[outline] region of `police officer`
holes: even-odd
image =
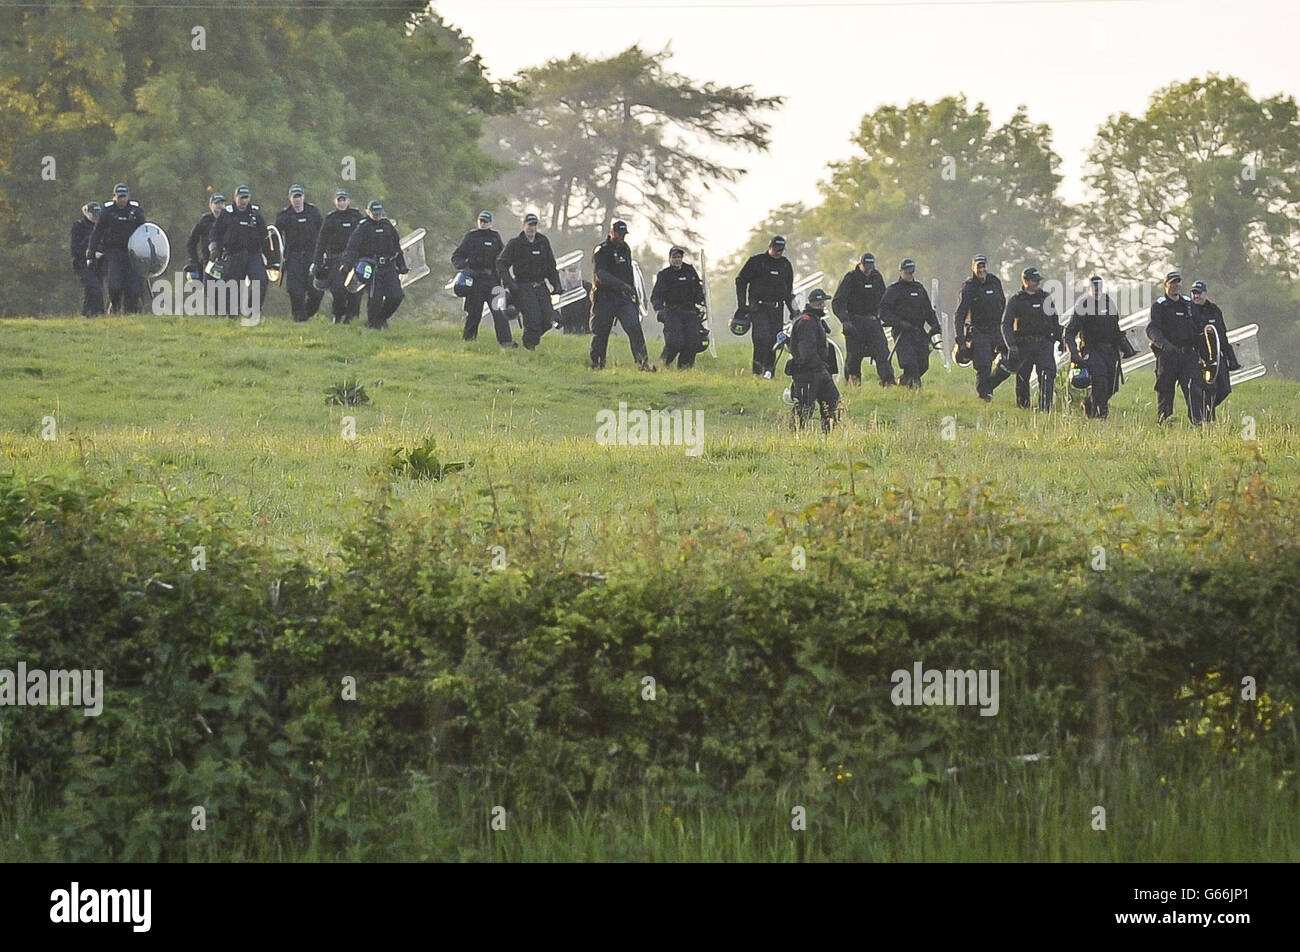
[[[195,280],[206,280],[205,269],[209,260],[209,249],[211,230],[218,216],[222,213],[226,198],[219,193],[215,193],[208,199],[208,210],[199,219],[193,228],[187,241],[187,260],[186,271],[192,278],[196,275],[201,276]]]
[[[912,389],[921,389],[923,375],[928,371],[930,350],[941,331],[937,315],[927,293],[915,278],[916,262],[908,257],[900,263],[899,279],[887,288],[880,302],[881,323],[892,330],[895,341],[895,350],[902,373],[900,383]]]
[[[678,369],[688,369],[694,366],[696,356],[701,350],[702,333],[701,310],[704,304],[704,290],[702,281],[695,269],[684,261],[685,249],[674,245],[669,252],[669,266],[658,273],[651,295],[651,304],[663,326],[664,346],[660,360],[667,368],[676,358]]]
[[[384,329],[404,298],[400,277],[409,271],[400,246],[400,237],[393,223],[384,217],[384,206],[380,200],[372,200],[367,207],[367,217],[354,230],[343,256],[342,266],[346,275],[360,259],[370,259],[374,266],[374,272],[369,288],[370,297],[367,307],[367,328]]]
[[[591,334],[591,298],[592,284],[581,277],[581,265],[573,265],[564,269],[562,281],[570,291],[581,286],[586,293],[577,299],[562,306],[558,310],[562,334]]]
[[[90,239],[102,210],[100,203],[92,201],[82,206],[80,215],[73,224],[70,231],[70,251],[73,270],[83,288],[82,317],[101,316],[104,312],[103,288],[99,265],[89,251]]]
[[[311,273],[317,241],[322,225],[322,217],[317,207],[305,201],[305,190],[301,184],[292,184],[289,191],[289,204],[277,216],[275,226],[280,233],[284,243],[283,251],[286,289],[290,298],[293,321],[307,321],[317,313],[324,293],[313,286]]]
[[[1220,359],[1221,365],[1213,391],[1207,394],[1207,419],[1213,421],[1216,417],[1215,410],[1231,392],[1230,373],[1241,368],[1233,347],[1228,340],[1226,324],[1221,310],[1218,305],[1208,299],[1206,282],[1198,280],[1192,284],[1191,295],[1194,312],[1202,328],[1213,325],[1218,333],[1221,350]]]
[[[539,222],[537,214],[529,213],[524,217],[522,232],[508,242],[496,262],[497,276],[521,314],[524,323],[523,344],[526,350],[535,350],[545,332],[558,322],[558,317],[551,303],[550,293],[560,293],[561,284],[556,267],[556,261],[548,239],[536,230]]]
[[[628,227],[625,221],[617,220],[611,224],[608,238],[597,247],[593,254],[594,281],[592,316],[593,337],[590,347],[590,365],[594,370],[605,367],[608,338],[616,319],[628,337],[634,362],[642,371],[655,371],[655,367],[649,360],[647,347],[640,322],[631,251],[626,242]]]
[[[1172,418],[1175,386],[1180,388],[1187,402],[1189,419],[1198,427],[1204,420],[1205,396],[1198,349],[1203,339],[1203,326],[1194,311],[1191,299],[1181,294],[1181,274],[1174,270],[1166,275],[1165,293],[1151,305],[1147,334],[1156,355],[1156,376],[1154,389],[1157,395],[1158,422],[1163,423]]]
[[[832,310],[841,321],[846,343],[846,355],[845,382],[856,385],[861,385],[861,365],[863,357],[869,357],[875,365],[881,386],[890,386],[896,383],[892,365],[889,360],[889,349],[879,317],[879,305],[886,288],[885,280],[876,268],[874,255],[868,252],[862,255],[857,265],[841,279],[832,301]]]
[[[996,387],[1011,375],[999,362],[997,369],[993,367],[994,356],[1005,348],[1001,331],[1001,324],[1007,302],[1000,279],[988,271],[986,255],[978,254],[973,257],[971,265],[972,275],[962,285],[955,317],[956,333],[965,343],[976,371],[976,390],[980,399],[989,402]]]
[[[313,255],[316,276],[327,280],[332,297],[332,315],[334,324],[346,324],[359,315],[361,299],[365,290],[352,293],[347,291],[345,285],[346,272],[341,266],[343,255],[354,232],[365,216],[357,209],[350,206],[350,198],[347,191],[341,188],[336,190],[333,210],[325,218],[320,230]]]
[[[1090,278],[1088,292],[1077,301],[1063,332],[1063,339],[1074,363],[1087,369],[1090,382],[1090,394],[1083,399],[1083,409],[1090,418],[1107,418],[1109,398],[1119,391],[1120,358],[1131,358],[1137,355],[1119,325],[1119,308],[1104,292],[1102,279],[1095,275]]]
[[[496,262],[505,246],[500,234],[492,228],[493,214],[486,210],[479,212],[476,228],[468,232],[451,256],[452,266],[467,273],[474,281],[464,299],[466,319],[462,338],[468,342],[476,339],[482,318],[483,306],[488,305],[494,324],[497,341],[504,348],[518,347],[517,343],[513,341],[509,321],[505,314],[493,308],[493,288],[497,285]]]
[[[209,257],[224,262],[222,280],[242,282],[246,278],[250,280],[259,297],[259,308],[264,306],[269,284],[263,253],[267,247],[267,224],[258,205],[252,202],[250,187],[241,184],[236,190],[233,204],[227,204],[213,225],[209,235]]]
[[[825,305],[832,297],[822,289],[817,287],[809,293],[805,309],[792,323],[789,344],[792,356],[786,366],[786,372],[793,377],[791,392],[795,404],[798,427],[803,429],[811,418],[814,405],[819,408],[823,433],[829,432],[838,414],[840,395],[832,376],[828,326],[825,317]]]
[[[774,346],[783,324],[783,308],[788,308],[791,318],[795,316],[792,264],[784,257],[786,239],[778,234],[771,239],[767,251],[750,257],[742,268],[735,281],[738,319],[747,312],[751,319],[751,334],[753,349],[752,372],[767,379],[772,379],[775,362]]]
[[[1039,388],[1038,409],[1045,412],[1052,409],[1056,372],[1055,345],[1061,342],[1061,327],[1058,319],[1059,311],[1053,298],[1041,288],[1042,274],[1036,267],[1027,267],[1022,273],[1022,288],[1008,301],[1003,318],[1002,331],[1008,356],[1007,364],[1016,371],[1016,401],[1019,408],[1030,409],[1030,375],[1037,371]]]
[[[133,267],[128,250],[128,242],[134,231],[146,221],[140,202],[130,199],[130,190],[124,182],[114,186],[114,198],[105,203],[90,238],[88,258],[101,263],[107,273],[107,287],[110,305],[115,313],[127,312],[136,313],[141,310],[141,293],[143,282]]]

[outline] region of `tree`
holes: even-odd
[[[717,185],[737,182],[747,170],[709,154],[719,149],[767,150],[769,126],[755,115],[781,106],[783,97],[758,97],[750,87],[730,87],[698,82],[667,69],[668,49],[651,55],[635,45],[608,59],[592,60],[576,55],[523,71],[516,81],[525,103],[517,114],[490,123],[489,139],[497,154],[515,167],[501,180],[500,187],[517,205],[542,211],[551,232],[563,236],[578,232],[604,234],[615,217],[634,215],[647,225],[637,232],[699,240],[689,222],[703,195]]]
[[[955,307],[959,285],[968,275],[972,254],[986,253],[992,269],[1004,263],[1003,278],[1013,291],[1019,287],[1018,273],[1030,263],[1050,273],[1056,263],[1066,210],[1055,194],[1061,178],[1047,125],[1030,123],[1023,106],[1003,125],[995,129],[983,103],[968,109],[965,97],[947,97],[934,103],[912,101],[905,106],[887,105],[864,117],[852,142],[862,153],[832,165],[830,179],[821,185],[822,202],[813,212],[808,226],[829,239],[820,256],[823,269],[838,276],[866,250],[874,253],[881,273],[891,282],[902,257],[915,257],[922,281],[938,278],[943,291],[935,306]]]

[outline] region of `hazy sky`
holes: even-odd
[[[1097,126],[1113,113],[1143,111],[1151,94],[1164,85],[1214,71],[1243,78],[1254,96],[1300,93],[1296,39],[1300,7],[1294,0],[1019,0],[784,3],[750,0],[434,0],[439,15],[471,36],[493,79],[507,78],[522,68],[576,52],[589,56],[609,56],[636,42],[654,52],[671,43],[669,67],[698,80],[752,86],[759,95],[786,95],[786,106],[772,117],[772,148],[766,155],[740,154],[735,162],[751,171],[734,189],[734,199],[719,191],[707,200],[698,227],[715,259],[733,250],[771,209],[790,200],[812,201],[828,162],[851,153],[849,141],[864,115],[881,105],[965,93],[970,103],[985,102],[998,125],[1024,103],[1032,120],[1051,125],[1069,200],[1082,197],[1081,169]]]

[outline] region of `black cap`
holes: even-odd
[[[1041,272],[1035,267],[1027,267],[1022,272],[1022,278],[1028,280],[1037,281],[1041,281]]]
[[[382,201],[376,199],[370,201],[367,206],[367,210],[376,214],[383,214],[384,210],[385,210]]]
[[[487,210],[482,210],[478,216],[478,220],[490,223],[493,221],[493,216],[491,212]]]
[[[670,257],[677,256],[684,256],[686,252],[684,248],[680,246],[675,245],[670,248],[669,255]]]
[[[114,195],[121,194],[129,194],[129,186],[125,183],[119,183],[114,186]]]
[[[302,185],[298,184],[292,184],[289,190],[289,194],[291,197],[296,195],[299,196],[305,195],[305,191]]]
[[[1090,277],[1089,282],[1093,284],[1098,284],[1102,283],[1102,278],[1098,275],[1094,275]]]
[[[1191,288],[1192,292],[1206,292],[1208,289],[1206,283],[1200,280],[1198,280],[1192,284]]]
[[[225,203],[225,197],[219,193],[215,193],[209,197],[209,203]]]
[[[874,266],[875,262],[875,257],[871,252],[862,253],[860,260],[862,264]]]
[[[102,207],[98,201],[92,201],[83,206],[83,210],[95,214],[102,212]]]
[[[340,188],[336,189],[335,196],[336,199],[342,197],[349,197],[349,193],[344,189]]]
[[[980,264],[987,264],[987,257],[982,254],[976,254],[972,259],[972,266]]]
[[[781,235],[775,235],[770,242],[770,246],[778,250],[783,250],[786,246],[786,238]]]
[[[628,227],[626,222],[622,220],[615,220],[611,226],[611,231],[622,234],[626,234],[628,231]]]
[[[817,303],[826,301],[831,299],[831,296],[824,290],[820,288],[816,288],[810,292],[807,299],[809,303]]]
[[[529,213],[524,216],[523,223],[526,224],[539,224],[539,217],[534,213]]]
[[[251,189],[245,185],[241,185],[236,189],[235,194],[236,197],[251,197]]]
[[[1174,280],[1181,281],[1181,274],[1177,271],[1171,271],[1166,275],[1164,284],[1168,284]]]
[[[900,264],[900,271],[913,272],[916,270],[916,262],[910,258],[905,258]]]

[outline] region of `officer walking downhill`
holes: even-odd
[[[1063,338],[1074,363],[1087,370],[1090,393],[1083,400],[1083,408],[1088,417],[1105,419],[1108,415],[1109,400],[1119,390],[1120,360],[1136,356],[1136,352],[1119,326],[1119,308],[1103,291],[1103,280],[1095,275],[1090,278],[1088,292],[1075,305],[1063,332]]]
[[[793,292],[793,266],[784,256],[786,241],[785,236],[777,235],[772,238],[766,251],[752,256],[745,263],[735,281],[737,303],[736,320],[749,319],[753,350],[752,373],[771,380],[774,371],[776,338],[783,325],[783,308],[788,308],[791,318],[795,316]]]
[[[1158,424],[1172,419],[1175,387],[1181,389],[1188,406],[1189,419],[1196,426],[1202,425],[1206,403],[1205,387],[1200,364],[1199,348],[1203,340],[1203,325],[1194,312],[1191,299],[1181,294],[1181,274],[1175,271],[1166,274],[1165,293],[1151,305],[1147,334],[1156,356],[1156,375],[1154,388],[1157,395]]]
[[[290,298],[293,320],[299,322],[310,320],[317,313],[324,293],[314,287],[311,274],[315,250],[322,225],[322,217],[316,206],[305,201],[305,190],[301,184],[293,184],[289,191],[289,204],[277,216],[275,226],[282,236],[286,289]]]
[[[694,366],[696,356],[701,350],[702,335],[701,310],[704,304],[704,290],[702,280],[692,265],[684,263],[685,249],[674,245],[669,252],[669,266],[658,273],[651,294],[651,304],[664,328],[664,346],[660,361],[668,368],[676,359],[678,369],[688,369]]]
[[[104,314],[103,289],[99,264],[89,252],[90,239],[102,210],[100,203],[92,201],[82,206],[80,214],[70,229],[70,251],[73,270],[83,290],[81,314],[84,318]]]
[[[1212,325],[1217,329],[1221,350],[1219,360],[1222,365],[1219,369],[1217,380],[1213,384],[1213,391],[1206,393],[1207,407],[1206,418],[1213,422],[1216,418],[1215,410],[1231,392],[1230,373],[1241,368],[1234,349],[1228,341],[1227,330],[1222,311],[1217,304],[1209,300],[1206,282],[1198,280],[1191,287],[1194,314],[1203,328]],[[1207,381],[1205,390],[1210,391],[1210,385]]]
[[[889,348],[879,316],[880,302],[886,289],[885,279],[876,268],[874,255],[869,252],[862,255],[858,264],[841,279],[832,301],[832,310],[841,322],[846,342],[845,369],[845,380],[848,384],[861,385],[861,361],[868,356],[875,365],[881,387],[896,385],[893,368],[889,358]]]
[[[1022,273],[1022,288],[1008,302],[1003,319],[1002,332],[1008,355],[1006,364],[1016,371],[1016,403],[1020,409],[1030,409],[1031,374],[1037,372],[1039,385],[1038,410],[1046,412],[1052,410],[1056,372],[1055,347],[1061,341],[1061,328],[1058,318],[1059,311],[1053,298],[1041,288],[1042,274],[1036,267],[1027,267]]]
[[[559,321],[550,299],[550,293],[560,293],[561,285],[556,266],[556,260],[547,237],[537,231],[539,220],[534,212],[524,216],[522,232],[508,242],[496,262],[498,278],[522,316],[524,325],[523,342],[524,349],[535,350],[545,332]]]
[[[105,203],[90,237],[88,259],[102,263],[107,275],[107,287],[110,305],[114,313],[128,312],[137,314],[141,309],[141,293],[143,282],[133,267],[128,250],[129,239],[136,229],[146,221],[143,210],[138,201],[131,199],[129,187],[123,182],[114,186],[114,197]]]
[[[400,237],[393,223],[384,217],[385,208],[380,200],[372,200],[367,207],[367,216],[354,230],[343,256],[342,267],[345,274],[353,268],[359,260],[367,259],[372,262],[374,269],[369,288],[370,297],[367,307],[367,328],[384,329],[404,298],[400,277],[409,271],[400,246]]]
[[[594,270],[592,320],[593,337],[590,347],[590,365],[592,369],[604,369],[609,335],[616,319],[627,334],[633,359],[641,371],[655,371],[655,367],[649,360],[647,347],[640,322],[631,251],[626,241],[628,227],[625,221],[617,220],[611,224],[608,238],[595,248],[593,255]]]
[[[242,185],[235,190],[234,204],[227,204],[210,231],[209,250],[210,258],[223,263],[223,280],[241,282],[247,277],[258,297],[258,308],[263,307],[270,287],[263,254],[267,247],[267,224],[258,205],[252,202],[250,186]]]
[[[1007,303],[1000,279],[988,271],[986,255],[979,254],[973,257],[971,266],[972,276],[963,283],[955,316],[957,336],[964,341],[976,371],[976,392],[981,401],[989,402],[996,387],[1011,376],[1001,364],[995,369],[993,365],[995,354],[1004,350],[1001,325]]]
[[[342,267],[343,256],[353,233],[364,217],[358,209],[351,207],[349,193],[341,188],[336,190],[333,210],[324,218],[313,255],[316,279],[327,281],[332,298],[332,315],[334,324],[347,324],[360,313],[360,304],[364,291],[348,292],[344,281],[346,273]]]
[[[218,216],[222,213],[226,198],[219,193],[213,193],[208,200],[208,210],[198,219],[191,232],[186,245],[187,255],[186,274],[194,281],[206,280],[205,270],[209,261],[209,249],[211,230]]]
[[[469,230],[451,256],[452,265],[473,279],[464,297],[465,323],[462,338],[467,341],[476,340],[482,319],[484,305],[488,305],[494,324],[496,339],[502,348],[511,348],[519,346],[513,340],[509,322],[505,314],[493,308],[493,290],[497,283],[496,263],[505,246],[499,233],[492,228],[493,216],[489,210],[479,212],[476,228]]]
[[[829,433],[838,415],[840,395],[831,373],[831,351],[828,340],[828,330],[825,318],[825,305],[832,297],[819,287],[809,293],[805,310],[793,321],[790,333],[790,346],[792,357],[786,366],[786,371],[793,379],[791,394],[794,400],[798,428],[804,429],[810,421],[814,406],[819,408],[823,433]]]
[[[916,264],[913,259],[907,258],[900,263],[899,279],[887,289],[880,301],[881,322],[892,330],[895,340],[895,350],[902,373],[900,384],[919,391],[929,366],[929,356],[934,340],[941,332],[937,315],[926,291],[915,278]]]

